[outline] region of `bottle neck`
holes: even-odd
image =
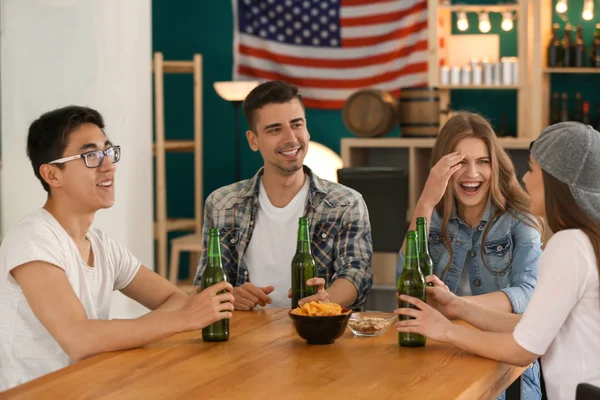
[[[407,242],[405,258],[404,267],[405,270],[410,270],[414,268],[418,268],[418,258],[417,243],[415,239],[411,237],[412,238],[408,238]]]
[[[425,253],[428,254],[429,252],[428,248],[428,244],[427,229],[426,224],[421,223],[417,225],[418,245],[418,250],[419,254]]]
[[[297,244],[297,248],[296,252],[306,253],[310,253],[309,227],[308,224],[301,223],[299,227],[298,234]]]
[[[207,261],[207,265],[212,266],[217,265],[221,265],[221,256],[220,241],[218,236],[210,236],[209,239],[208,248]]]

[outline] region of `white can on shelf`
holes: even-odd
[[[513,57],[512,70],[513,68],[513,83],[514,85],[518,85],[519,83],[519,61],[517,57]]]
[[[502,80],[501,84],[504,85],[512,85],[513,83],[513,63],[510,57],[504,57],[502,59],[501,57],[502,71]]]
[[[461,72],[459,66],[452,66],[450,70],[450,84],[453,85],[459,85],[461,81],[461,77],[460,76]]]
[[[461,70],[461,84],[464,85],[471,85],[471,79],[472,71],[470,66],[463,66]]]
[[[447,66],[441,66],[440,69],[440,85],[444,86],[448,86],[450,83],[450,68]]]
[[[494,68],[493,64],[490,63],[486,61],[482,64],[483,70],[483,84],[486,85],[493,85],[494,83],[494,74],[493,72]]]
[[[482,67],[479,65],[475,65],[475,66],[472,71],[472,84],[475,85],[481,86],[482,84]]]
[[[502,63],[499,61],[493,64],[493,81],[494,85],[501,85],[502,83]]]

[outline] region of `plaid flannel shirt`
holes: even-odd
[[[357,192],[340,184],[320,179],[305,165],[304,170],[310,180],[309,195],[305,214],[311,222],[311,249],[318,268],[319,276],[326,280],[326,287],[339,278],[347,279],[357,287],[358,297],[352,308],[359,308],[365,303],[373,281],[371,268],[372,250],[371,230],[367,208],[361,195]],[[252,279],[248,275],[248,269],[244,261],[244,255],[252,236],[258,201],[260,181],[264,169],[261,169],[252,179],[241,181],[214,191],[206,200],[203,228],[203,249],[207,248],[209,228],[216,227],[220,230],[222,261],[230,282],[235,286],[239,286]],[[206,251],[203,250],[194,284],[199,286],[201,275],[206,265]]]

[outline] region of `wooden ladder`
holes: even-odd
[[[153,146],[153,153],[156,158],[155,188],[156,192],[155,204],[156,210],[156,220],[154,224],[154,237],[157,242],[157,272],[162,276],[169,279],[176,284],[179,267],[179,251],[185,251],[200,252],[202,243],[202,205],[203,201],[202,190],[202,135],[202,55],[194,54],[192,61],[165,61],[161,52],[155,52],[153,59],[153,64],[155,99],[155,142]],[[193,73],[194,138],[190,140],[165,140],[164,77],[165,73],[178,74]],[[166,181],[166,152],[194,152],[194,218],[168,218],[167,214]],[[168,232],[188,231],[193,233],[172,239],[171,269],[167,272]],[[194,274],[197,261],[192,258],[190,262],[190,275]],[[177,265],[172,264],[175,259]]]

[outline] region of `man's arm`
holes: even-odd
[[[332,277],[332,283],[327,289],[331,301],[346,307],[359,307],[365,303],[373,281],[373,277],[371,265],[373,249],[372,245],[371,228],[366,205],[361,196],[352,207],[348,207],[344,212],[341,219],[341,228],[336,237],[335,250],[337,257],[334,261],[334,267],[335,271]]]
[[[138,270],[134,278],[121,292],[128,297],[136,301],[151,310],[171,311],[181,309],[189,297],[185,293],[170,282],[142,265]]]
[[[182,331],[199,329],[221,319],[231,317],[233,296],[229,293],[216,295],[218,290],[231,290],[231,285],[224,282],[209,288],[200,294],[189,296],[181,309],[172,311],[151,312],[139,318],[130,320],[90,320],[70,284],[63,270],[46,262],[35,261],[24,264],[12,269],[11,273],[21,287],[30,307],[42,324],[55,339],[72,360],[79,360],[106,351],[112,351],[138,347]],[[150,300],[151,296],[141,295],[145,305],[160,307],[160,296]],[[163,307],[173,297],[167,295],[168,289],[162,288]],[[128,291],[139,296],[137,284]],[[176,296],[171,302],[170,306],[179,301]]]

